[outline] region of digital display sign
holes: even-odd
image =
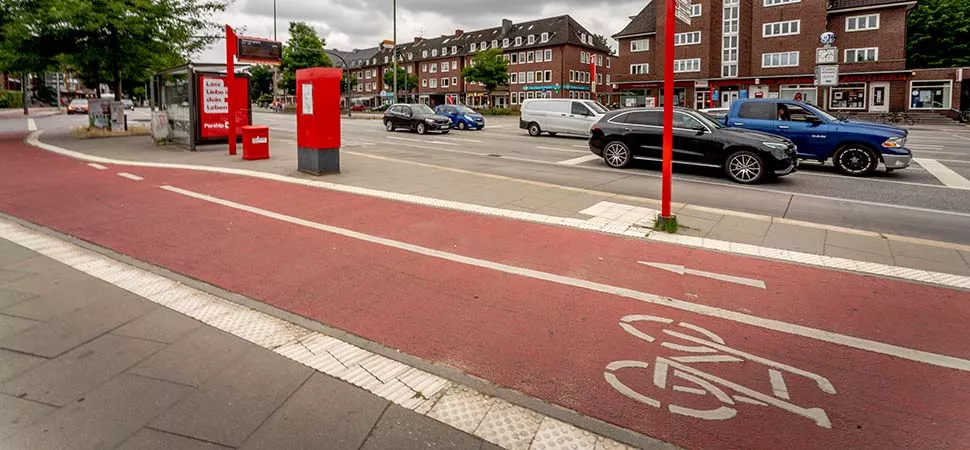
[[[240,62],[249,62],[267,64],[280,64],[282,53],[282,42],[240,36],[237,39],[237,57]]]

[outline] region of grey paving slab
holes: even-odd
[[[241,445],[240,450],[306,449],[356,449],[361,446],[389,404],[386,400],[347,383],[318,372],[313,375],[251,436]]]
[[[880,237],[874,237],[855,234],[832,231],[826,231],[826,247],[832,246],[859,251],[872,254],[884,255],[891,257],[892,254],[889,245],[888,240]]]
[[[710,233],[716,225],[718,220],[710,220],[703,218],[690,216],[688,215],[684,216],[678,215],[677,218],[680,225],[678,232],[680,234],[702,237]]]
[[[952,265],[956,267],[965,267],[970,268],[957,250],[930,246],[914,243],[895,240],[888,240],[889,246],[895,259],[901,256],[929,261],[944,264]]]
[[[219,445],[155,430],[144,428],[114,450],[222,450],[232,448]],[[281,449],[286,447],[277,447]]]
[[[202,326],[201,322],[167,308],[159,308],[111,332],[114,334],[167,343],[172,343]]]
[[[257,348],[255,345],[217,329],[206,326],[194,331],[147,359],[130,370],[134,374],[195,386],[200,386],[252,349]]]
[[[169,408],[193,388],[131,375],[121,375],[103,384],[87,396],[83,402],[74,402],[37,421],[8,439],[0,442],[0,450],[100,450],[113,448],[137,432],[147,423]]]
[[[0,314],[0,340],[10,336],[13,336],[26,330],[39,323],[38,321],[23,318]]]
[[[93,278],[80,282],[72,283],[41,294],[29,300],[3,309],[2,313],[46,322],[80,309],[97,301],[112,298],[121,298],[133,295],[127,292],[109,284]],[[50,278],[46,275],[37,275],[38,277]]]
[[[735,216],[723,216],[714,229],[735,232],[739,232],[751,235],[765,235],[770,227],[772,222],[765,220],[760,220]]]
[[[930,271],[959,275],[970,276],[970,268],[961,263],[933,261],[902,255],[894,255],[894,261],[896,266],[906,267],[911,268]]]
[[[826,245],[825,248],[824,255],[864,261],[890,265],[894,265],[893,259],[890,255],[870,253],[858,250],[835,246]]]
[[[425,416],[416,414],[404,408],[394,405],[390,405],[361,449],[375,450],[392,449],[402,450],[437,449],[476,449],[481,447],[482,440],[469,434]]]
[[[0,314],[4,308],[21,303],[37,296],[36,294],[0,288]]]
[[[770,227],[764,239],[763,244],[768,247],[817,254],[822,254],[825,246],[826,232],[825,230],[811,228],[781,223],[773,223]]]
[[[970,265],[970,251],[959,251],[960,254],[963,258],[966,264]]]
[[[10,396],[0,394],[0,442],[17,432],[24,429],[37,420],[53,412],[56,408],[31,401]]]
[[[47,293],[78,282],[89,281],[93,279],[88,275],[44,256],[37,256],[3,266],[4,270],[12,270],[32,273],[35,276],[27,277],[1,284],[0,288],[38,294]]]
[[[41,402],[48,404],[62,406],[75,401],[107,380],[121,373],[163,347],[160,343],[108,334],[23,373],[0,384],[0,392]]]
[[[33,275],[31,273],[22,271],[17,271],[4,269],[0,268],[0,284],[8,283],[14,281]]]
[[[313,370],[261,348],[254,348],[158,418],[150,426],[157,429],[233,447],[239,446],[312,374]]]
[[[5,241],[0,241],[0,267],[37,256],[37,253],[33,252],[33,251],[9,241],[3,240]]]
[[[764,240],[764,234],[750,234],[736,229],[718,228],[719,225],[713,228],[705,237],[707,238],[754,245],[762,245]]]
[[[35,356],[0,349],[0,382],[5,381],[19,374],[44,363],[47,359]]]
[[[689,205],[674,212],[679,218],[686,217],[696,218],[718,222],[724,215],[722,214],[698,209]]]
[[[45,323],[35,325],[25,332],[0,340],[0,347],[46,357],[54,357],[63,353],[142,315],[150,312],[159,306],[140,298],[132,296],[122,299],[107,299],[96,302],[76,311]]]

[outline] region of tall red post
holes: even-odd
[[[237,109],[238,105],[233,100],[233,92],[236,82],[234,66],[234,62],[237,52],[237,46],[236,35],[231,27],[227,23],[226,28],[226,80],[227,100],[229,111],[229,128],[228,133],[229,155],[237,155]]]
[[[663,148],[662,159],[662,204],[661,219],[671,219],[671,190],[672,168],[673,129],[674,87],[674,55],[675,49],[674,45],[676,0],[666,0],[664,43],[665,43],[664,69],[665,73],[663,91],[664,100],[663,111],[663,129],[662,144]]]

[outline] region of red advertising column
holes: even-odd
[[[341,139],[340,106],[340,87],[342,79],[342,70],[330,68],[311,68],[296,70],[297,127],[298,171],[318,175],[328,173],[339,172],[339,150]]]

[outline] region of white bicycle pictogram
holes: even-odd
[[[655,342],[658,337],[675,338],[681,342],[662,341],[659,345],[666,349],[681,353],[675,356],[658,356],[653,360],[652,388],[663,390],[670,388],[676,392],[703,396],[709,394],[721,403],[718,407],[710,409],[697,409],[668,403],[667,407],[670,413],[708,420],[727,420],[737,416],[739,404],[762,406],[771,405],[812,420],[820,427],[831,428],[831,423],[825,411],[818,407],[803,407],[792,403],[785,378],[785,373],[804,377],[815,382],[821,391],[833,395],[837,392],[829,380],[819,375],[728,347],[720,336],[701,327],[683,322],[677,323],[675,327],[672,319],[646,315],[630,315],[621,318],[620,327],[632,335],[649,343]],[[772,393],[766,394],[730,381],[698,369],[695,365],[718,363],[739,363],[750,362],[766,366]],[[625,369],[650,369],[650,363],[643,361],[621,360],[608,364],[604,373],[607,382],[624,396],[657,408],[662,408],[662,402],[658,399],[637,391],[620,381],[615,373]],[[662,335],[654,336],[639,329],[633,324],[662,325],[671,325],[660,330]]]

